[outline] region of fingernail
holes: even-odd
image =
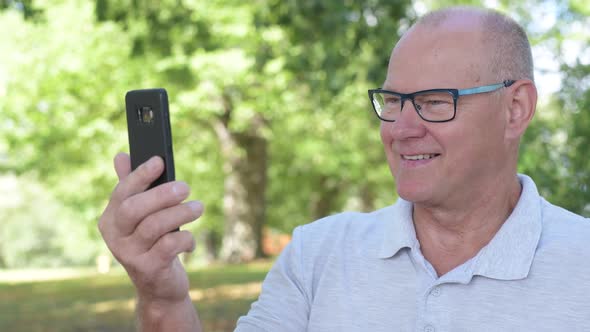
[[[203,209],[203,207],[201,203],[197,201],[192,201],[187,203],[190,208],[195,212],[197,212],[201,213]]]
[[[183,196],[187,194],[189,190],[189,189],[188,185],[183,182],[179,182],[175,184],[174,184],[172,188],[172,192],[176,195],[179,196]]]

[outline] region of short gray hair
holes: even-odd
[[[483,42],[487,45],[492,45],[493,52],[491,56],[491,62],[490,66],[492,74],[497,75],[496,79],[499,81],[510,79],[520,79],[527,78],[534,82],[534,71],[531,47],[527,35],[522,26],[511,18],[501,13],[494,10],[467,6],[459,6],[446,8],[432,12],[419,19],[416,25],[424,25],[434,27],[441,25],[446,21],[462,15],[476,15],[481,21],[481,25],[484,31],[484,38]]]

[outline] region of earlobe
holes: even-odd
[[[510,87],[506,97],[508,98],[508,108],[506,132],[506,138],[513,139],[518,139],[523,135],[534,115],[536,109],[537,95],[536,87],[532,81],[527,79],[523,79],[517,81]]]

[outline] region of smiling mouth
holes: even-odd
[[[412,161],[419,160],[426,160],[434,158],[440,155],[441,154],[427,154],[409,155],[401,155],[402,159],[405,160],[414,160]]]

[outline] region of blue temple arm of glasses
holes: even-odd
[[[483,93],[490,92],[497,90],[503,87],[507,87],[513,84],[515,82],[511,80],[508,80],[501,83],[483,86],[472,88],[460,90],[458,90],[458,95],[467,95]]]

